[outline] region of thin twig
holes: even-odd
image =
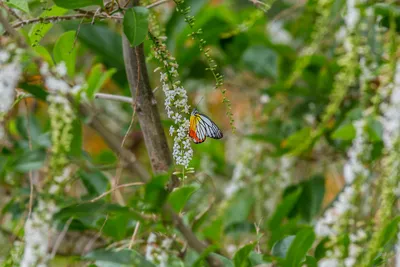
[[[40,23],[49,23],[62,21],[69,20],[76,20],[84,18],[92,19],[93,15],[89,13],[90,14],[77,14],[71,15],[57,16],[41,17],[33,19],[24,20],[19,22],[12,25],[12,28],[18,28],[29,24]],[[121,20],[124,18],[117,16],[110,16],[103,14],[99,15],[96,16],[99,18],[106,19]],[[5,30],[9,31],[9,28]]]
[[[132,103],[132,98],[118,95],[107,94],[103,93],[96,93],[95,96],[95,98],[99,99],[103,99],[115,101],[127,103]]]
[[[72,216],[65,224],[62,231],[57,238],[51,253],[50,259],[54,258],[59,247],[66,234],[73,219]]]
[[[140,226],[140,222],[138,221],[135,226],[135,228],[129,244],[129,247],[127,248],[132,249],[134,243],[138,232]]]
[[[82,251],[82,254],[80,255],[83,255],[89,251],[98,238],[100,238],[102,234],[103,230],[104,227],[107,221],[108,221],[109,215],[107,214],[105,219],[101,227],[95,236],[87,243]]]
[[[164,3],[166,3],[172,0],[161,0],[156,2],[155,2],[146,6],[146,8],[150,9],[151,8],[155,7]]]
[[[5,5],[3,1],[0,1],[0,6],[3,6],[7,11],[7,12],[16,18],[21,21],[23,20],[13,9],[9,7],[6,4]]]
[[[97,197],[91,200],[90,201],[90,202],[94,202],[113,192],[118,189],[127,187],[140,185],[144,185],[144,183],[142,182],[135,182],[131,183],[123,184],[117,186],[114,188],[110,190],[105,192]]]

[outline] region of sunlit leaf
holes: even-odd
[[[124,17],[123,24],[124,33],[127,38],[132,46],[137,46],[142,43],[145,39],[147,35],[148,29],[148,22],[149,10],[144,7],[135,7],[128,9],[125,13]]]
[[[53,52],[54,58],[56,63],[65,62],[69,76],[73,77],[75,70],[76,55],[77,51],[75,41],[76,32],[74,31],[70,31],[61,35],[60,37],[55,44]]]

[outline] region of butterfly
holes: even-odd
[[[210,118],[205,115],[198,112],[197,109],[193,109],[192,114],[191,112],[190,120],[189,135],[196,144],[203,143],[206,139],[206,137],[208,137],[216,139],[220,139],[224,136],[223,135],[221,131],[218,127]]]

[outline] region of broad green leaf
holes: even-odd
[[[307,254],[306,259],[303,264],[304,264],[309,267],[316,267],[318,266],[317,261],[314,257],[310,256],[308,256]]]
[[[275,243],[272,248],[272,255],[277,257],[284,258],[282,259],[286,258],[286,255],[290,246],[295,238],[295,237],[293,234],[292,236],[288,236],[281,240]]]
[[[356,133],[356,132],[352,122],[342,125],[338,128],[331,134],[331,138],[333,139],[340,140],[351,140],[355,137]]]
[[[169,178],[169,175],[165,174],[161,174],[153,177],[150,182],[146,184],[145,193],[145,202],[148,206],[148,209],[153,210],[158,210],[161,208],[168,196],[168,192],[166,190],[165,186]]]
[[[115,214],[117,215],[109,216],[103,227],[103,234],[111,237],[117,240],[120,240],[124,238],[127,234],[128,230],[130,230],[127,226],[131,218],[128,214]]]
[[[21,88],[34,96],[38,99],[43,100],[41,101],[46,101],[47,95],[48,97],[48,92],[44,90],[41,86],[29,84],[28,83],[24,83],[19,87]]]
[[[157,266],[148,261],[141,255],[137,251],[133,250],[126,249],[120,250],[110,250],[101,249],[90,252],[83,257],[87,260],[95,261],[96,266],[101,267],[134,267],[138,266],[143,267],[153,267]]]
[[[97,5],[98,6],[103,6],[103,0],[54,0],[54,2],[57,6],[68,9],[74,9]]]
[[[27,172],[40,169],[44,166],[44,162],[46,157],[46,153],[45,152],[41,150],[37,150],[31,151],[28,150],[19,158],[15,164],[15,170],[21,172]]]
[[[82,24],[80,28],[78,39],[89,48],[101,57],[101,61],[105,63],[109,66],[115,67],[120,70],[124,70],[124,63],[122,47],[122,42],[121,35],[112,30],[108,27],[101,25]],[[63,26],[68,30],[73,30],[77,28],[79,24],[77,23],[70,23]]]
[[[147,35],[148,29],[148,22],[149,10],[144,7],[134,7],[129,9],[125,13],[123,23],[123,27],[124,33],[127,38],[132,46],[137,46],[141,44],[145,39]]]
[[[230,226],[231,224],[240,223],[246,221],[251,211],[253,204],[255,200],[254,196],[250,190],[243,190],[239,192],[229,201],[228,206],[225,211],[223,222],[225,228]]]
[[[40,43],[39,42],[53,26],[55,24],[51,23],[41,23],[37,24],[34,24],[30,30],[29,33],[30,43],[31,41],[32,46],[36,46]],[[66,13],[69,10],[61,8],[57,6],[54,6],[50,8],[45,10],[38,18],[42,18],[54,16],[60,16]]]
[[[312,130],[311,127],[304,127],[304,128],[292,134],[283,142],[281,146],[284,148],[294,148],[298,146],[304,142],[305,139],[306,141],[308,137],[309,139]]]
[[[212,252],[217,250],[219,248],[215,245],[211,245],[206,248],[192,265],[192,267],[202,267],[206,264],[204,264],[206,257],[212,253]]]
[[[400,222],[400,216],[397,216],[391,221],[386,224],[386,226],[384,226],[384,233],[380,241],[381,242],[380,247],[382,248],[384,247],[391,241],[395,238],[398,232],[398,226]]]
[[[278,59],[276,52],[269,48],[262,46],[257,45],[257,46],[250,47],[243,53],[242,60],[245,66],[257,74],[262,76],[266,76],[274,78],[277,77],[278,73],[277,69]]]
[[[28,2],[27,0],[5,0],[5,3],[11,7],[17,8],[18,9],[26,13],[28,13],[30,12]]]
[[[100,64],[96,64],[91,70],[90,74],[87,81],[88,85],[86,93],[89,99],[93,99],[95,94],[99,91],[104,84],[116,71],[116,69],[111,69],[107,71],[103,71],[104,67]]]
[[[76,55],[77,51],[75,41],[76,32],[74,31],[70,31],[63,34],[62,34],[55,44],[53,52],[53,55],[56,63],[65,62],[67,69],[69,77],[73,77],[75,70]]]
[[[107,177],[100,171],[96,169],[92,171],[87,172],[82,170],[78,171],[78,174],[82,181],[84,185],[88,191],[90,195],[99,195],[105,192],[109,186],[109,181]]]
[[[54,64],[52,57],[48,50],[43,46],[36,46],[32,49],[44,59],[49,65],[49,66],[53,66]]]
[[[290,267],[298,267],[302,266],[302,262],[305,258],[308,251],[312,246],[313,243],[315,239],[315,234],[312,228],[305,228],[297,233],[296,236],[290,246],[286,256],[286,262],[285,266]]]
[[[367,121],[366,127],[368,135],[371,141],[374,142],[382,141],[383,132],[383,128],[381,122],[376,119],[372,118],[369,118]]]
[[[223,256],[215,253],[211,253],[211,255],[215,257],[221,261],[222,265],[222,266],[227,267],[234,267],[234,265],[231,260],[230,260]]]
[[[286,189],[284,195],[292,192],[301,187],[302,192],[297,202],[289,214],[289,217],[295,217],[299,215],[306,221],[312,221],[313,217],[317,215],[321,207],[325,192],[325,181],[324,177],[319,174],[296,185],[291,186]]]
[[[168,198],[168,202],[176,212],[180,212],[184,207],[186,203],[189,199],[190,197],[199,187],[195,185],[188,185],[176,189],[170,193]]]
[[[216,218],[218,219],[215,219],[208,225],[202,231],[204,236],[209,239],[214,241],[215,242],[220,242],[223,230],[223,222],[221,218]]]
[[[274,213],[268,223],[268,225],[271,230],[271,231],[275,231],[280,225],[282,221],[289,213],[297,202],[301,194],[302,190],[301,188],[300,188],[295,191],[291,193],[284,197],[283,201],[277,206]]]
[[[237,251],[236,252],[233,258],[234,264],[235,267],[245,267],[249,266],[249,261],[248,257],[250,253],[254,248],[255,247],[255,243],[251,243],[244,246]]]

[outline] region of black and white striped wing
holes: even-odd
[[[216,139],[220,139],[224,136],[223,135],[221,131],[215,123],[209,118],[205,115],[201,114],[196,114],[197,120],[198,118],[197,129],[197,136],[201,139],[208,137]]]

